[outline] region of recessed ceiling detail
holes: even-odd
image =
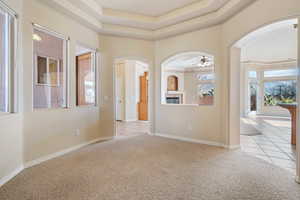
[[[195,30],[218,24],[223,22],[256,0],[167,0],[163,1],[159,0],[144,1],[138,0],[43,0],[41,1],[75,18],[84,24],[101,33],[144,39],[153,40],[160,39]]]

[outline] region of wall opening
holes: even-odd
[[[295,174],[297,157],[296,148],[297,97],[298,65],[298,28],[297,30],[298,19],[291,19],[268,25],[253,32],[244,37],[231,47],[230,68],[230,106],[229,141],[230,145],[241,145],[241,150],[248,154],[285,169]]]
[[[161,104],[178,105],[214,105],[215,87],[215,69],[214,56],[201,52],[184,52],[171,57],[162,63],[161,68]]]
[[[133,136],[146,134],[150,134],[151,132],[150,103],[149,99],[150,93],[150,86],[149,82],[150,76],[149,65],[146,63],[138,60],[126,59],[119,59],[115,61],[114,74],[114,85],[115,119],[115,126],[116,136],[121,137]]]

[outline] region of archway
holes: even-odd
[[[179,105],[192,105],[196,106],[209,105],[214,105],[215,87],[215,63],[214,56],[203,52],[191,51],[187,52],[179,53],[168,58],[161,64],[161,104],[167,105],[166,104],[174,106]]]
[[[240,142],[240,134],[243,128],[240,122],[240,117],[248,114],[246,109],[249,109],[251,104],[249,96],[249,83],[255,83],[248,80],[257,80],[258,86],[257,95],[257,113],[260,115],[272,115],[276,114],[280,115],[284,112],[288,114],[288,111],[283,109],[279,111],[281,103],[296,103],[296,93],[287,97],[283,90],[291,88],[297,89],[296,83],[299,67],[298,63],[299,59],[299,51],[297,52],[298,45],[296,41],[299,36],[295,24],[299,24],[297,19],[290,19],[267,25],[248,34],[232,45],[230,49],[230,69],[229,122],[229,136],[228,141],[230,145],[238,145],[244,141]],[[243,60],[245,51],[255,39],[258,42],[258,38],[262,38],[270,33],[278,32],[283,27],[289,27],[289,30],[293,30],[295,39],[294,44],[295,49],[289,48],[294,50],[292,57],[285,60],[286,55],[280,54],[276,54],[282,45],[287,45],[279,42],[276,37],[272,38],[274,34],[269,39],[273,39],[273,43],[277,45],[277,49],[273,47],[272,54],[264,52],[259,54],[261,48],[257,48],[255,53],[265,60],[252,60],[254,59]],[[283,149],[276,142],[278,141],[269,140],[272,135],[267,135],[264,130],[258,130],[259,134],[266,138],[263,145],[255,144],[261,149],[256,153],[261,152],[267,159],[259,154],[259,157],[274,164],[273,160],[282,158],[286,159],[290,158],[293,164],[292,171],[295,172],[297,162],[293,162],[298,159],[296,152],[296,147],[294,146],[294,152],[280,151]],[[265,59],[270,55],[279,59],[277,61]],[[280,85],[280,94],[276,94],[275,90]],[[267,121],[268,125],[272,124],[272,119],[262,121]],[[292,71],[290,63],[293,63],[292,66],[296,70]],[[278,145],[280,148],[278,152],[277,150]],[[271,152],[274,150],[279,153]],[[290,98],[288,102],[285,99]],[[298,146],[300,145],[298,137]],[[292,143],[292,139],[288,142]]]

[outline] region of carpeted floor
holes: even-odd
[[[300,200],[300,185],[296,184],[292,175],[283,169],[279,168],[247,155],[239,151],[228,151],[224,149],[202,145],[182,142],[151,136],[138,136],[129,138],[105,142],[89,146],[78,151],[44,163],[40,165],[26,170],[1,188],[0,189],[0,200],[133,200]]]

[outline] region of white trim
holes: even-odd
[[[177,140],[187,142],[201,144],[209,145],[211,146],[224,147],[224,144],[223,144],[216,142],[209,141],[205,140],[200,140],[194,139],[178,136],[174,136],[165,134],[155,133],[154,135],[159,137],[163,137],[165,138]]]
[[[104,141],[114,139],[113,135],[112,137],[108,137],[98,138],[94,140],[69,148],[52,154],[42,157],[32,161],[27,162],[24,166],[22,165],[9,174],[5,176],[0,179],[0,187],[1,187],[17,175],[25,169],[33,166],[38,165],[44,162],[66,154],[84,147],[89,145],[100,141]]]
[[[64,80],[63,87],[63,105],[58,108],[66,109],[70,108],[70,68],[69,64],[70,60],[70,51],[69,53],[70,47],[70,38],[40,25],[33,23],[32,24],[32,28],[33,32],[38,31],[42,32],[46,34],[60,39],[63,40],[63,56],[62,60],[63,64],[61,67],[59,62],[59,67],[63,69],[65,73],[62,74],[64,75],[63,82]],[[32,89],[34,92],[36,74],[33,74],[38,72],[36,71],[35,73],[33,69],[32,74]],[[32,111],[38,110],[44,108],[35,108],[34,104],[34,100],[33,95],[34,97],[34,93],[33,91],[32,102]],[[33,55],[37,55],[34,51],[34,44],[35,40],[32,39],[32,49]],[[49,105],[47,109],[53,109],[55,108],[50,108]],[[33,65],[36,68],[37,63]],[[47,67],[48,65],[48,58],[47,60]],[[43,57],[48,57],[46,56],[40,56]],[[33,63],[35,60],[34,58]]]
[[[0,7],[3,9],[13,17],[16,18],[18,18],[18,14],[12,9],[4,2],[1,0],[0,1]]]
[[[231,150],[236,150],[241,148],[241,146],[239,145],[223,145],[224,148]]]
[[[18,97],[16,84],[18,80],[16,75],[18,71],[17,65],[18,37],[18,25],[17,14],[4,3],[5,2],[0,1],[0,11],[5,17],[5,21],[4,25],[7,30],[4,35],[5,39],[5,60],[5,77],[8,79],[4,81],[8,90],[9,91],[5,91],[5,110],[0,112],[3,113],[17,113],[17,103],[18,105],[17,97]]]
[[[60,87],[61,86],[60,81],[60,72],[61,68],[60,63],[61,60],[56,58],[43,55],[39,54],[35,54],[35,85],[40,86],[58,87]],[[40,83],[38,82],[39,76],[38,78],[39,72],[38,59],[39,57],[42,58],[46,59],[46,69],[47,77],[46,83]],[[50,71],[49,66],[50,62],[49,61],[50,59],[56,61],[57,63],[57,83],[55,84],[51,84],[51,80],[49,75]]]
[[[81,43],[77,43],[77,46],[79,46],[83,48],[86,48],[88,51],[84,53],[76,55],[76,60],[75,67],[77,72],[77,57],[82,56],[88,54],[92,55],[91,56],[90,61],[91,59],[91,69],[94,74],[94,93],[94,102],[93,104],[85,105],[78,105],[77,99],[78,97],[78,91],[77,84],[79,80],[76,72],[76,107],[80,107],[84,106],[89,107],[98,107],[98,86],[99,82],[98,77],[98,55],[97,50],[93,49],[94,48],[89,48],[80,44]]]
[[[291,63],[297,65],[297,59],[290,59],[288,60],[269,61],[254,61],[256,60],[243,61],[240,63],[245,64],[261,65],[265,66],[266,65],[276,65],[289,64]]]
[[[48,155],[42,157],[25,163],[24,167],[25,169],[33,166],[38,165],[44,162],[66,154],[72,152],[81,148],[97,142],[102,141],[109,140],[113,139],[113,136],[110,137],[98,138],[82,144],[80,144],[76,146],[71,147],[61,151]]]
[[[1,187],[16,176],[17,175],[24,170],[24,166],[22,165],[9,174],[5,176],[0,179],[0,187]]]
[[[32,23],[33,29],[47,34],[54,36],[63,40],[64,40],[68,41],[69,39],[70,38],[62,34],[47,28],[41,25],[34,23]]]

